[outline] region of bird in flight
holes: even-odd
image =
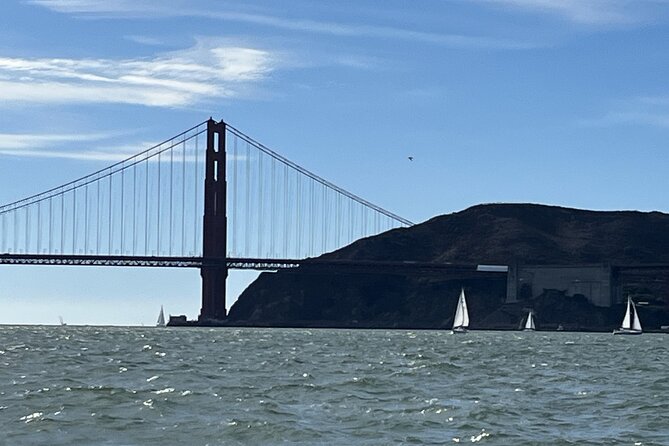
[[[408,156],[408,160],[411,161],[415,160],[414,159],[414,157],[412,156]]]

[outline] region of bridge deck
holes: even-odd
[[[284,269],[294,269],[299,267],[303,270],[310,269],[322,270],[335,268],[345,270],[363,270],[367,272],[380,271],[399,271],[403,270],[422,271],[476,272],[478,265],[472,264],[464,264],[400,261],[353,260],[343,259],[321,259],[317,258],[299,259],[241,258],[207,259],[200,257],[131,256],[63,255],[4,254],[0,254],[0,264],[15,265],[50,265],[73,266],[100,266],[145,267],[198,268],[205,266],[215,266],[224,264],[230,269],[270,271]]]

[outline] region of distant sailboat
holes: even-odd
[[[642,334],[642,329],[636,308],[634,303],[629,295],[625,315],[620,328],[614,330],[612,334],[622,334],[631,335]]]
[[[161,308],[160,311],[156,325],[158,327],[165,327],[165,321],[163,307],[161,304]]]
[[[62,316],[59,316],[59,321],[61,326],[63,326],[67,325],[63,320]]]
[[[535,324],[534,320],[533,311],[529,311],[523,330],[524,331],[535,331]]]
[[[452,333],[466,333],[469,323],[469,318],[467,306],[464,289],[462,289],[459,297],[455,315],[453,324]]]

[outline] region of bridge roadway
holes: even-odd
[[[507,273],[507,267],[502,265],[489,265],[461,263],[445,263],[410,261],[388,261],[318,258],[295,259],[251,258],[230,257],[223,259],[205,259],[201,257],[153,256],[131,256],[73,255],[17,254],[6,253],[0,255],[0,265],[43,265],[66,266],[108,266],[133,267],[199,268],[224,264],[230,269],[268,271],[300,269],[300,271],[311,270],[317,272],[333,268],[348,272],[386,272],[397,271],[468,273]],[[613,265],[617,271],[631,272],[639,270],[669,270],[669,264],[629,264]]]
[[[482,265],[407,261],[383,261],[317,258],[295,259],[244,258],[206,259],[202,257],[139,256],[58,255],[14,254],[0,254],[0,264],[15,265],[40,265],[150,267],[202,268],[204,266],[218,266],[224,263],[228,269],[270,271],[281,270],[289,270],[299,268],[301,272],[311,271],[316,272],[323,271],[334,268],[348,272],[374,272],[407,271],[463,273],[470,272],[483,272],[506,273],[506,268],[501,266],[494,266],[486,267]]]

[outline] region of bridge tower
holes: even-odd
[[[226,125],[224,121],[216,122],[211,118],[207,122],[207,141],[205,162],[206,170],[205,174],[203,232],[203,261],[201,269],[202,287],[202,303],[199,322],[222,320],[226,317],[226,280],[228,272],[226,261],[227,250],[226,181]]]

